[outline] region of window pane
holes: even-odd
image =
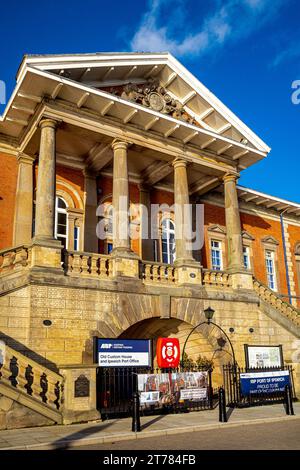
[[[66,204],[63,199],[59,198],[58,197],[58,201],[57,204],[58,208],[62,208],[64,209],[66,208]]]
[[[67,217],[68,216],[64,213],[59,213],[58,212],[57,217],[58,224],[61,224],[66,225]]]

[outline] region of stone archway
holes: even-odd
[[[179,339],[181,352],[186,338],[193,327],[191,324],[176,318],[162,319],[157,317],[153,317],[148,319],[142,320],[134,324],[125,330],[119,337],[130,339],[140,339],[145,338],[154,340],[160,337],[174,337]],[[216,336],[216,332],[211,330],[207,338],[206,324],[203,329],[199,328],[191,335],[186,347],[187,356],[195,361],[200,356],[209,360],[213,359],[214,364],[213,383],[214,388],[223,384],[222,365],[228,361],[228,355],[226,351],[219,351],[215,344]],[[156,356],[156,341],[153,341],[153,349],[154,367],[157,367]]]

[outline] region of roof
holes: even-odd
[[[280,213],[284,213],[292,215],[300,216],[300,204],[283,199],[273,196],[248,188],[238,185],[237,187],[239,199],[248,203],[250,202],[258,207],[264,207],[268,209],[272,209]]]
[[[47,55],[26,55],[19,67],[15,89],[0,120],[0,133],[20,141],[39,105],[45,97],[53,101],[64,101],[76,106],[78,110],[83,109],[99,113],[100,118],[110,117],[129,127],[142,130],[152,134],[161,135],[170,142],[178,142],[182,145],[192,147],[201,155],[213,155],[219,159],[233,163],[241,171],[266,156],[271,149],[206,87],[169,53],[163,53],[107,53]],[[156,78],[170,96],[184,107],[186,113],[194,118],[198,126],[115,95],[108,91],[110,86],[132,83],[140,84],[146,82],[150,78]]]

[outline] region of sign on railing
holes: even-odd
[[[290,386],[290,375],[289,370],[283,370],[279,371],[257,372],[241,373],[240,376],[241,393],[245,396],[261,394],[265,394],[284,393],[286,385]]]
[[[153,405],[157,407],[161,407],[165,405],[170,405],[175,406],[186,401],[187,400],[196,402],[208,399],[208,371],[202,371],[200,372],[175,372],[156,374],[138,374],[138,390],[140,393],[140,401],[141,405]]]

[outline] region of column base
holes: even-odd
[[[37,237],[34,237],[32,243],[32,251],[31,266],[36,267],[57,268],[61,270],[62,269],[61,260],[61,252],[63,247],[60,241],[53,239]]]
[[[253,276],[252,272],[248,272],[247,270],[236,270],[238,271],[229,270],[230,275],[231,273],[232,283],[232,288],[235,289],[240,289],[253,290]]]
[[[63,416],[63,424],[69,424],[79,422],[95,420],[100,419],[100,414],[96,407],[96,371],[97,365],[73,365],[68,366],[61,366],[59,371],[64,377],[64,401],[62,410]]]
[[[179,285],[202,285],[202,267],[199,262],[198,262],[193,259],[178,259],[174,262],[177,272],[177,281]]]
[[[138,255],[129,248],[118,247],[113,249],[111,255],[113,263],[113,278],[116,279],[123,277],[128,278],[134,278],[139,279],[139,262],[140,260]]]

